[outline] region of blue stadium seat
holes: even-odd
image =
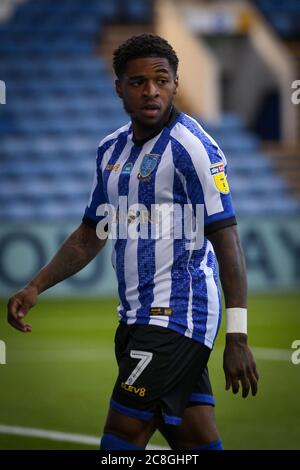
[[[279,34],[287,38],[295,36],[299,37],[300,31],[300,6],[298,0],[286,0],[283,2],[279,2],[276,0],[253,0],[258,7]]]
[[[0,27],[0,78],[7,81],[9,98],[7,106],[1,111],[0,128],[1,143],[0,152],[0,220],[69,220],[80,219],[88,199],[94,171],[98,143],[101,139],[129,120],[119,100],[115,95],[112,78],[107,71],[104,59],[94,55],[96,36],[100,34],[106,21],[118,13],[121,3],[116,0],[59,0],[34,0],[22,4],[7,25]],[[295,213],[300,205],[289,196],[285,182],[276,175],[271,163],[260,149],[260,142],[255,136],[247,132],[242,118],[235,113],[225,113],[218,124],[204,124],[204,128],[213,135],[224,151],[229,163],[229,178],[233,194],[237,193],[236,208],[240,214]],[[125,0],[122,5],[127,11],[129,21],[147,21],[151,15],[150,0]],[[292,0],[288,0],[287,11],[292,11],[295,4]],[[274,3],[266,0],[264,8]]]

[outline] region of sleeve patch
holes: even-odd
[[[216,186],[219,192],[223,194],[228,194],[230,191],[225,172],[224,164],[221,162],[210,165],[210,172],[214,180]]]

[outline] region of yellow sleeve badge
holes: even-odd
[[[223,194],[228,194],[230,191],[225,172],[224,164],[221,162],[217,162],[219,163],[212,164],[210,167],[210,172],[213,177],[216,186],[219,192]]]

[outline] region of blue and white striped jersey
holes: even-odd
[[[187,250],[186,245],[188,238],[184,232],[180,238],[159,236],[146,238],[140,237],[119,237],[113,241],[112,263],[117,277],[120,303],[118,309],[119,320],[129,324],[151,324],[169,328],[205,344],[212,349],[221,321],[221,303],[214,250],[206,235],[217,228],[235,224],[234,212],[225,174],[226,162],[224,155],[216,143],[194,119],[183,113],[177,113],[168,125],[157,135],[143,143],[134,142],[131,123],[129,123],[104,139],[98,149],[96,170],[93,188],[83,220],[94,227],[104,217],[96,214],[100,204],[109,204],[118,209],[120,196],[127,197],[128,208],[144,205],[151,215],[151,206],[164,204],[180,206],[189,205],[194,216],[196,205],[201,205],[204,210],[204,241],[202,246],[193,250]],[[183,225],[185,216],[183,210],[181,220],[176,219],[176,225]],[[150,215],[147,224],[150,232],[152,220]]]

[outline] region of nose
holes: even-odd
[[[159,91],[154,81],[147,81],[145,84],[143,91],[143,95],[149,97],[156,97],[159,95]]]

